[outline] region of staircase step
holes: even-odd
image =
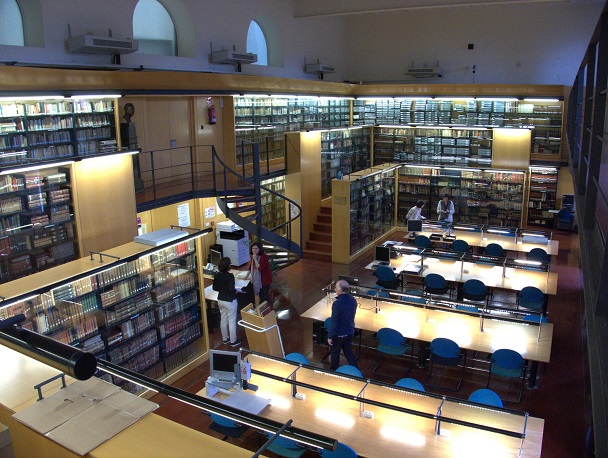
[[[222,201],[223,199],[226,203],[247,202],[255,202],[255,196],[230,196],[232,197],[222,198]]]
[[[317,222],[331,224],[332,222],[332,215],[324,214],[318,214],[317,217]]]
[[[332,249],[331,243],[315,241],[307,241],[306,244],[306,249],[309,250],[327,252],[331,253]]]
[[[313,227],[314,231],[331,234],[332,230],[332,226],[331,224],[323,223],[318,223],[318,222],[313,224]]]
[[[303,251],[303,258],[305,258],[311,260],[315,260],[327,262],[332,262],[332,258],[331,251],[329,253],[315,250],[311,250],[305,249]]]
[[[312,241],[316,241],[327,242],[331,243],[332,239],[332,237],[331,233],[317,232],[313,231],[311,232],[310,233],[310,240]]]
[[[332,207],[330,206],[323,206],[321,207],[320,208],[320,213],[323,214],[327,214],[331,215],[332,213]]]

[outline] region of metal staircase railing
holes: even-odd
[[[218,206],[230,220],[251,234],[256,238],[264,242],[264,248],[267,253],[274,268],[284,267],[302,258],[302,230],[301,207],[294,201],[262,185],[261,180],[258,143],[252,143],[253,158],[252,171],[252,176],[244,176],[227,166],[219,157],[214,147],[212,147],[212,162],[214,186]],[[263,227],[263,207],[261,199],[262,190],[267,192],[288,203],[287,221],[272,228]],[[297,240],[293,241],[295,224],[299,225]],[[278,233],[285,230],[285,236]]]

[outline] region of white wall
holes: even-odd
[[[265,67],[243,64],[242,73],[295,78],[316,79],[314,75],[305,74],[303,70],[305,61],[315,63],[318,58],[324,63],[330,63],[344,70],[343,53],[345,33],[343,20],[339,18],[294,19],[294,0],[172,0],[182,3],[188,11],[196,29],[196,57],[170,57],[147,55],[137,53],[121,55],[121,67],[197,71],[232,73],[236,71],[234,66],[209,63],[208,55],[213,43],[213,50],[232,49],[234,44],[237,51],[246,52],[246,37],[250,21],[256,17],[265,16],[274,24],[283,45],[283,67]],[[114,38],[129,38],[133,36],[132,17],[137,0],[45,0],[41,2],[44,25],[44,48],[0,46],[0,62],[8,62],[112,67],[112,56],[104,55],[72,54],[67,52],[65,44],[70,28],[72,36],[87,34],[108,36],[110,28]],[[341,81],[344,75],[337,73],[327,76],[328,80]]]
[[[346,16],[347,42],[352,50],[345,71],[353,81],[404,80],[404,71],[411,66],[434,66],[438,61],[443,75],[442,79],[414,82],[467,84],[476,83],[507,84],[572,84],[603,6],[601,3],[588,4],[550,3],[447,8]],[[474,50],[466,49],[469,42],[474,44]],[[475,75],[470,70],[476,65]]]
[[[252,19],[265,17],[274,25],[283,47],[283,65],[279,67],[242,66],[245,74],[311,79],[317,77],[303,73],[304,62],[320,62],[336,66],[337,73],[325,75],[327,81],[404,81],[404,71],[414,62],[415,66],[433,66],[437,61],[442,69],[443,78],[436,80],[413,80],[422,83],[571,84],[603,5],[596,1],[529,3],[474,7],[437,8],[396,12],[295,18],[295,0],[160,0],[182,4],[193,23],[196,35],[194,57],[166,57],[138,54],[122,55],[122,68],[139,68],[234,73],[236,67],[208,63],[212,42],[214,50],[235,48],[245,52],[247,27]],[[73,36],[88,33],[107,36],[111,28],[114,38],[132,37],[132,16],[137,0],[41,0],[45,47],[0,46],[0,63],[8,62],[112,67],[111,55],[67,54],[65,44],[70,27]],[[467,43],[474,43],[475,50],[467,50]],[[471,70],[474,64],[477,68],[474,76]]]

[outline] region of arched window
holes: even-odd
[[[248,52],[257,54],[257,60],[256,64],[266,66],[268,65],[268,54],[266,38],[263,31],[259,25],[255,20],[252,20],[248,29],[246,51]]]
[[[172,19],[167,10],[158,0],[139,0],[135,8],[133,18],[133,31],[134,39],[138,40],[139,46],[139,53],[174,56],[177,55],[176,36],[175,26]]]
[[[23,21],[21,12],[16,0],[0,0],[0,45],[5,45],[24,46],[24,42]]]

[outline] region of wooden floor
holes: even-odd
[[[506,403],[506,407],[527,411],[530,415],[546,419],[543,444],[543,456],[552,458],[592,456],[592,441],[588,436],[590,429],[590,400],[585,339],[583,329],[584,324],[581,275],[578,237],[574,234],[555,234],[560,243],[559,253],[551,268],[559,274],[558,295],[549,299],[549,319],[554,325],[554,337],[550,364],[541,365],[537,390],[525,389],[521,404]],[[359,276],[363,284],[374,284],[372,274],[363,267],[372,260],[372,251],[349,265],[341,265],[305,259],[277,273],[273,279],[275,287],[285,293],[274,303],[286,353],[297,351],[305,354],[314,366],[329,367],[320,359],[327,353],[327,347],[310,343],[309,326],[300,315],[323,296],[321,289],[342,274]],[[209,430],[210,418],[197,409],[167,398],[161,394],[151,399],[161,405],[157,413],[197,430],[206,432],[217,437],[222,436]],[[203,364],[174,384],[193,393],[202,389],[209,372],[208,364]],[[467,370],[464,382],[456,396],[465,399],[476,389],[485,387],[487,373],[477,370]],[[360,355],[359,366],[365,374],[375,356],[375,350],[365,347],[374,345],[373,336],[364,334],[364,346]],[[375,376],[368,370],[366,376],[391,383],[403,377],[407,368],[401,364],[385,364],[382,368],[392,375],[387,377]],[[239,439],[228,439],[233,443],[254,450],[259,446],[259,435],[250,431]],[[509,386],[498,383],[491,387],[503,398],[514,398],[520,388],[517,384],[509,394]],[[409,376],[424,382],[428,368],[421,369],[412,363]],[[210,335],[211,348],[226,348],[222,345],[219,330],[215,329]],[[514,302],[514,295],[498,294],[495,299],[506,302]],[[239,334],[243,341],[243,347],[247,346],[244,332],[241,327]],[[484,368],[483,356],[477,366]],[[308,451],[305,456],[319,456]]]

